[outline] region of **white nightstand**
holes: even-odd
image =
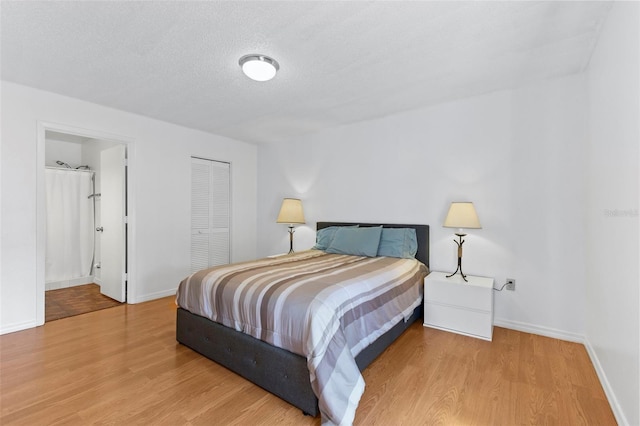
[[[464,281],[459,273],[450,278],[446,278],[447,273],[439,272],[431,272],[424,280],[424,326],[445,330],[486,340],[492,340],[493,320],[493,292],[494,278],[466,275],[468,282]]]

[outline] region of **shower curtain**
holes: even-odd
[[[46,185],[46,247],[45,282],[60,281],[89,276],[91,271],[91,263],[93,258],[94,242],[94,224],[93,199],[87,198],[92,192],[92,173],[74,170],[46,169],[45,173]]]

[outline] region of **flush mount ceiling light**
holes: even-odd
[[[279,65],[277,61],[267,56],[259,54],[249,54],[240,58],[239,63],[245,75],[255,81],[267,81],[272,79],[276,74],[279,68]]]

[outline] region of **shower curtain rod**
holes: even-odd
[[[62,167],[49,166],[45,166],[46,169],[59,170],[74,172],[86,172],[95,173],[95,170],[77,169]]]

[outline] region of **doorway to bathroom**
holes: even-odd
[[[127,144],[119,141],[66,130],[45,128],[44,133],[44,228],[44,274],[43,322],[94,311],[127,303]]]

